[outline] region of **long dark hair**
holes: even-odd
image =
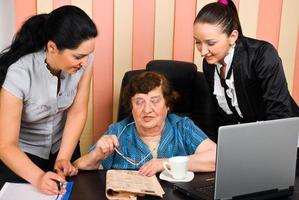
[[[0,54],[0,86],[2,86],[6,76],[9,66],[15,62],[21,57],[30,53],[36,52],[44,48],[49,40],[54,42],[59,50],[61,51],[65,49],[75,49],[84,41],[97,36],[97,30],[94,23],[84,11],[77,7],[68,5],[60,7],[47,14],[41,14],[33,16],[24,22],[24,23],[20,29],[16,34],[10,46],[3,50]]]
[[[221,25],[223,29],[223,33],[225,33],[229,36],[232,32],[233,30],[237,30],[239,34],[239,38],[243,36],[243,34],[236,7],[232,0],[218,0],[220,1],[208,4],[201,9],[195,19],[194,24],[197,23],[205,23]]]

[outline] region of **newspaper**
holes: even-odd
[[[137,199],[137,196],[152,195],[156,196],[163,197],[164,192],[156,176],[149,177],[138,174],[138,171],[128,170],[108,170],[106,176],[106,197],[110,200],[133,200]]]

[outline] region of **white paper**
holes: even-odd
[[[46,195],[40,192],[34,187],[30,184],[26,183],[12,183],[6,182],[2,188],[0,192],[0,200],[55,200],[57,196],[58,195]],[[62,196],[60,194],[58,200],[61,200]]]

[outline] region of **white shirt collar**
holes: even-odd
[[[236,44],[234,44],[229,50],[227,55],[226,55],[224,59],[224,63],[226,63],[227,67],[226,65],[226,70],[225,75],[226,77],[227,73],[229,70],[231,66],[233,58],[235,47]],[[220,69],[222,66],[222,64],[218,63],[216,63],[217,70],[220,71]]]

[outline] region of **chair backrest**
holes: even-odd
[[[292,111],[294,117],[299,117],[299,107],[295,101],[290,94],[291,107]]]
[[[147,71],[142,69],[140,70],[135,70],[127,71],[124,75],[124,76],[122,80],[120,92],[119,103],[117,117],[117,121],[120,121],[129,115],[131,114],[127,112],[127,108],[122,104],[123,100],[122,102],[123,90],[124,88],[132,77],[137,74],[139,74],[145,71]]]
[[[216,140],[217,136],[217,130],[215,122],[215,115],[216,117],[215,107],[204,76],[202,72],[198,72],[195,64],[187,62],[171,60],[154,60],[149,62],[144,70],[134,70],[126,72],[123,78],[121,88],[121,95],[119,100],[118,121],[122,120],[131,113],[126,113],[126,110],[122,104],[122,92],[124,87],[128,82],[133,75],[146,71],[156,71],[164,75],[170,82],[175,90],[179,93],[180,97],[178,101],[174,106],[172,112],[177,114],[181,116],[187,116],[191,118],[211,139]]]
[[[170,82],[175,91],[179,93],[180,97],[177,102],[174,106],[172,112],[180,115],[187,116],[191,117],[192,108],[193,108],[192,94],[194,91],[193,84],[195,79],[197,75],[197,68],[195,64],[186,62],[169,60],[153,60],[148,63],[145,70],[151,71],[155,71],[160,73],[164,75]]]
[[[218,127],[216,117],[217,119],[216,106],[212,97],[212,95],[209,90],[207,82],[203,72],[197,72],[197,76],[194,81],[194,91],[192,94],[193,105],[192,110],[192,114],[191,118],[195,123],[197,125],[214,141],[216,142],[217,141],[218,131]]]

